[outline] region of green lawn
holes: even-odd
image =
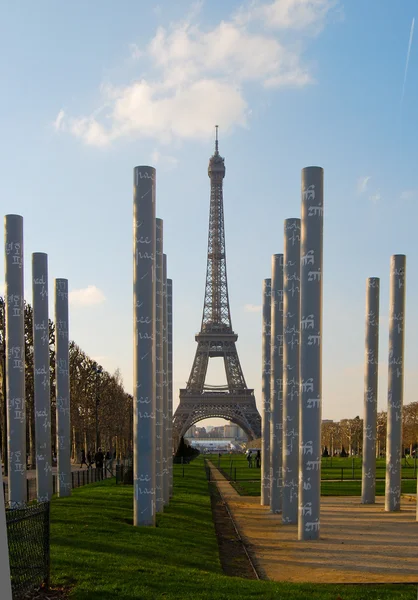
[[[321,481],[321,496],[361,496],[361,481]],[[260,496],[260,481],[239,480],[238,482],[231,481],[231,483],[241,495]],[[401,490],[403,494],[416,493],[417,487],[416,480],[403,480],[401,484]],[[384,496],[385,492],[385,482],[378,480],[376,483],[376,496]]]
[[[222,574],[218,554],[218,548],[211,516],[210,501],[203,466],[204,461],[200,458],[185,467],[184,479],[181,466],[175,467],[174,497],[164,514],[158,516],[158,526],[154,528],[133,528],[132,486],[116,486],[113,479],[73,490],[71,498],[53,498],[51,510],[51,554],[52,584],[72,586],[71,600],[164,600],[243,600],[257,598],[265,600],[275,599],[298,600],[336,600],[340,597],[344,600],[416,600],[417,589],[415,585],[388,586],[298,585],[230,578]]]
[[[337,480],[341,481],[354,480],[361,480],[362,476],[362,461],[361,457],[347,458],[333,457],[333,458],[322,458],[321,475],[321,480]],[[253,468],[249,468],[245,454],[237,454],[229,455],[225,454],[220,457],[216,455],[207,456],[217,467],[219,463],[221,469],[226,475],[239,482],[252,481],[256,480],[260,481],[261,469]],[[402,479],[409,479],[415,482],[413,491],[408,484],[406,492],[416,491],[416,474],[414,460],[410,459],[406,461],[402,458]],[[376,467],[376,479],[385,481],[385,459],[378,459]]]

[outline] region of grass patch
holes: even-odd
[[[361,496],[361,481],[327,481],[321,480],[321,496]],[[241,481],[231,481],[231,483],[240,495],[257,496],[261,496],[260,481],[250,481],[241,480]],[[401,483],[401,490],[403,494],[416,493],[417,487],[416,480],[403,480]],[[385,496],[385,482],[378,480],[376,483],[376,496]]]
[[[154,528],[136,528],[132,526],[133,513],[132,486],[116,486],[114,479],[75,489],[70,498],[54,498],[51,507],[51,549],[52,585],[72,585],[71,600],[242,600],[246,599],[279,600],[336,600],[339,596],[345,600],[416,600],[416,585],[381,586],[317,585],[284,584],[265,581],[253,581],[228,577],[221,572],[217,542],[211,514],[210,501],[203,465],[203,460],[199,458],[185,468],[184,479],[181,466],[175,466],[174,497],[162,515],[158,515],[158,526]]]
[[[321,473],[321,494],[327,496],[354,495],[361,495],[362,461],[361,457],[347,458],[334,457],[332,458],[322,458]],[[208,456],[215,466],[220,465],[220,470],[231,482],[240,494],[255,496],[260,495],[260,488],[261,468],[249,468],[245,455],[240,454],[232,455],[212,455]],[[415,475],[414,461],[402,459],[402,493],[416,493],[417,487],[417,481]],[[376,471],[376,495],[384,495],[385,479],[385,459],[378,459]]]

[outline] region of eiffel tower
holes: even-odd
[[[180,389],[180,403],[173,417],[173,448],[177,448],[181,438],[193,424],[208,418],[224,418],[241,427],[250,439],[261,437],[261,418],[255,403],[254,390],[247,387],[241,367],[236,347],[238,335],[232,330],[227,281],[223,200],[223,179],[225,175],[224,159],[220,156],[218,148],[218,126],[216,126],[215,153],[209,160],[208,173],[211,183],[208,249],[205,294],[201,330],[195,337],[198,346],[186,389]],[[222,357],[224,361],[227,385],[217,386],[205,384],[209,358]]]

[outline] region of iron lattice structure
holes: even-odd
[[[208,173],[211,183],[208,247],[205,293],[201,329],[195,338],[198,344],[191,372],[186,388],[180,390],[180,402],[173,419],[173,443],[176,448],[180,439],[193,424],[206,418],[221,417],[231,421],[240,426],[251,439],[261,436],[261,419],[255,404],[254,390],[247,388],[236,348],[237,334],[232,330],[227,279],[223,200],[223,180],[225,176],[224,158],[219,155],[217,129],[216,129],[215,153],[209,160]],[[213,357],[223,357],[227,382],[226,386],[212,386],[205,384],[209,360]]]

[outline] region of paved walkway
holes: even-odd
[[[280,515],[272,515],[267,507],[260,506],[260,497],[240,496],[227,480],[226,480],[212,464],[212,479],[216,481],[222,495],[227,502],[239,530],[259,570],[267,579],[292,582],[351,583],[385,583],[418,582],[418,523],[416,519],[416,503],[407,498],[402,498],[402,511],[395,513],[384,513],[384,497],[378,498],[375,505],[362,505],[357,497],[322,497],[321,502],[321,540],[313,542],[297,542],[297,525],[282,525]]]

